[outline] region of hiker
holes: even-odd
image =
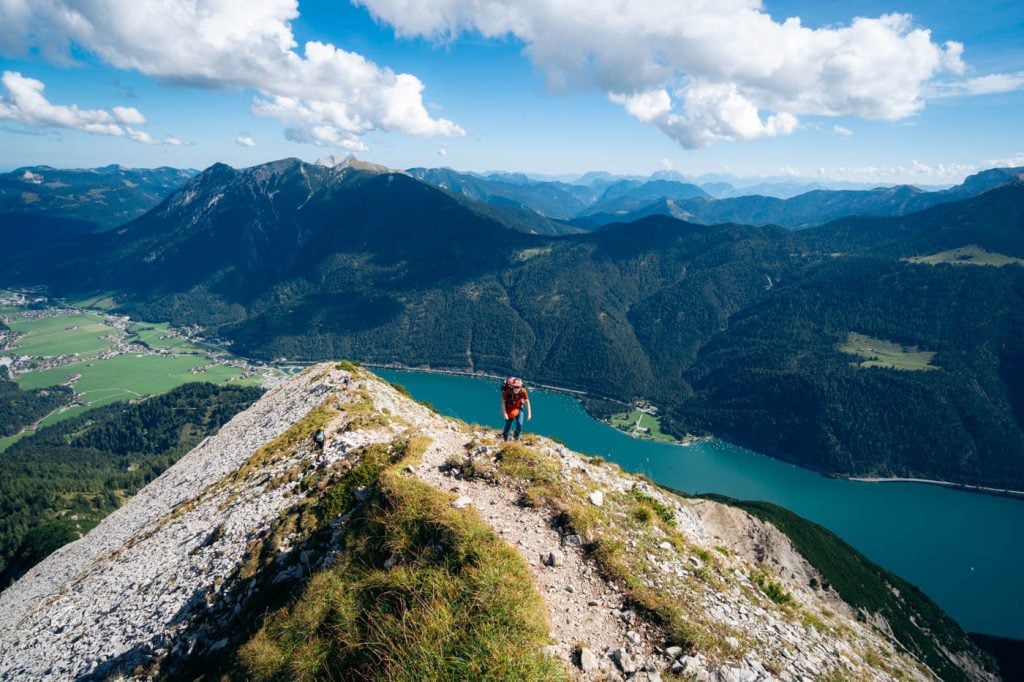
[[[324,451],[326,440],[325,433],[323,428],[319,428],[313,436],[313,440],[317,448],[322,452]]]
[[[514,377],[508,377],[502,387],[502,412],[505,422],[503,438],[506,442],[509,438],[509,433],[513,423],[515,422],[514,439],[518,441],[523,427],[523,408],[525,407],[526,421],[532,420],[532,412],[527,390],[524,387],[521,379]]]

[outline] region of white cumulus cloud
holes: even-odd
[[[463,33],[478,33],[486,37],[513,37],[525,43],[524,52],[555,87],[598,88],[642,122],[652,124],[688,148],[707,146],[719,140],[744,140],[792,133],[802,115],[847,116],[895,121],[920,111],[933,84],[965,73],[961,43],[935,43],[928,29],[916,27],[908,14],[889,14],[874,18],[855,17],[848,25],[813,29],[803,25],[798,17],[776,22],[764,9],[761,0],[366,0],[355,0],[402,36],[451,40]],[[998,82],[973,86],[1003,87]]]
[[[254,114],[278,118],[291,127],[286,134],[291,139],[351,149],[364,147],[359,138],[370,130],[396,131],[424,136],[462,136],[465,131],[450,120],[431,117],[422,101],[423,85],[415,76],[393,72],[358,55],[315,40],[298,46],[290,23],[299,16],[297,0],[134,0],[125,3],[118,0],[0,0],[0,50],[9,54],[37,50],[54,60],[70,59],[71,46],[78,45],[117,68],[135,70],[166,83],[212,89],[252,88],[260,92],[253,104]]]
[[[852,136],[853,133],[852,130],[846,127],[838,125],[833,125],[832,132],[836,135],[843,137],[847,137]]]
[[[146,125],[147,119],[138,110],[133,107],[114,106],[112,110],[113,115],[116,120],[122,123],[130,125]]]
[[[135,129],[130,126],[146,124],[146,119],[137,109],[128,107],[114,107],[112,111],[100,109],[82,109],[75,105],[64,105],[51,103],[44,94],[45,84],[38,80],[26,77],[15,71],[5,71],[0,78],[3,90],[0,94],[0,119],[12,120],[29,126],[73,129],[95,134],[123,137],[145,144],[160,144],[149,133]]]
[[[251,136],[244,134],[240,134],[236,139],[236,143],[241,146],[246,147],[255,147],[256,143]]]

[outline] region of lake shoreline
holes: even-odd
[[[970,492],[997,496],[1020,500],[1024,500],[1024,490],[1017,490],[987,487],[930,479],[907,477],[868,477],[846,476],[834,476],[834,477],[856,482],[875,483],[909,483],[933,485]]]
[[[1024,593],[1017,578],[1024,551],[1015,539],[1024,520],[1022,501],[993,494],[967,495],[943,485],[869,485],[816,471],[720,439],[681,449],[627,435],[588,414],[580,403],[546,391],[536,391],[534,420],[529,431],[559,439],[568,447],[649,477],[655,484],[690,494],[715,493],[739,500],[761,500],[779,505],[830,530],[876,563],[912,582],[937,602],[967,631],[992,633],[1003,637],[1024,638]],[[403,385],[417,398],[430,401],[443,412],[471,423],[494,424],[497,382],[487,378],[476,382],[464,372],[431,372],[377,369],[382,378]],[[949,537],[958,537],[956,553],[949,552]],[[597,406],[605,412],[618,409],[613,405]]]
[[[359,362],[365,367],[402,371],[419,372],[431,374],[462,376],[473,378],[493,379],[502,381],[507,377],[480,371],[474,371],[451,368],[412,367],[398,363]],[[590,396],[586,391],[545,384],[531,382],[534,387],[555,392],[567,394],[578,398]],[[609,398],[601,398],[626,405],[629,403]]]
[[[1024,501],[1024,491],[986,487],[938,480],[907,477],[865,477],[831,473],[796,464],[781,457],[773,457],[755,446],[749,449],[771,459],[791,464],[812,473],[828,478],[865,483],[912,483],[938,486],[973,493]],[[478,371],[450,368],[413,367],[397,363],[359,362],[365,367],[443,375],[502,380],[504,376]],[[686,447],[696,443],[720,440],[727,443],[738,444],[716,436],[700,437],[690,440],[671,443],[648,437],[637,436],[614,425],[609,422],[594,415],[586,408],[585,402],[580,400],[583,410],[593,419],[614,429],[619,432],[636,440]],[[547,384],[533,383],[535,387],[572,396],[578,399],[591,396],[586,391],[571,389]],[[602,397],[603,399],[630,407],[631,404],[618,399]]]

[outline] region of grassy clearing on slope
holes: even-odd
[[[375,490],[370,500],[345,526],[344,550],[333,567],[314,575],[300,596],[289,606],[269,615],[254,636],[238,650],[242,676],[258,680],[281,679],[550,680],[567,678],[560,665],[540,652],[548,640],[544,603],[531,583],[529,571],[516,551],[496,537],[474,509],[452,509],[451,497],[399,472],[425,449],[425,442],[411,445],[369,448],[350,471],[324,491],[315,504],[320,525],[335,512],[354,502],[354,491],[362,485]]]
[[[1024,266],[1024,259],[1013,257],[998,253],[989,252],[975,245],[970,245],[930,255],[907,258],[902,260],[915,264],[936,265],[940,264],[985,266],[1000,267],[1013,264]]]
[[[877,367],[909,371],[927,371],[940,369],[940,367],[930,364],[936,353],[902,345],[896,343],[851,332],[844,344],[838,348],[841,352],[863,358],[861,362],[852,364],[865,368]]]

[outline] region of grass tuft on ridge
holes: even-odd
[[[390,461],[382,451],[364,461],[357,485],[373,486],[374,494],[346,525],[342,551],[333,566],[313,576],[303,593],[290,605],[268,616],[256,634],[239,650],[240,676],[258,680],[282,679],[567,680],[563,667],[540,651],[548,642],[546,609],[518,552],[500,540],[473,509],[453,510],[450,497],[401,472],[402,467],[422,454],[425,444],[416,443],[399,462]],[[340,482],[340,492],[329,506],[335,511],[341,502],[350,502],[356,481]]]

